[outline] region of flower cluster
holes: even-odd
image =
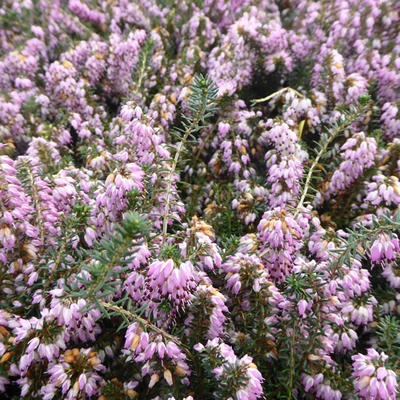
[[[210,357],[213,369],[212,373],[219,384],[218,392],[214,394],[220,397],[222,393],[226,393],[230,398],[245,399],[253,400],[259,398],[263,393],[261,385],[263,378],[258,370],[256,365],[252,362],[252,358],[247,355],[239,359],[230,346],[220,342],[219,338],[207,341],[206,345],[198,344],[194,346],[195,350],[201,353],[205,352]],[[234,381],[242,383],[235,388]]]
[[[355,388],[361,397],[367,399],[396,399],[396,389],[397,385],[395,372],[385,367],[385,361],[387,360],[388,356],[384,353],[379,354],[375,349],[369,348],[366,355],[359,354],[352,357],[353,361],[353,375],[355,378]]]

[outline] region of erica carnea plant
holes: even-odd
[[[3,0],[0,9],[0,399],[195,400],[276,400],[394,400],[399,397],[400,337],[400,3],[395,0],[242,0],[188,1]]]

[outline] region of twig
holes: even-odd
[[[202,116],[206,109],[207,105],[207,101],[206,96],[203,96],[203,100],[201,105],[198,110],[195,117],[188,128],[187,128],[181,141],[176,152],[173,163],[170,170],[168,178],[167,194],[165,204],[164,216],[163,223],[163,234],[162,243],[163,245],[166,239],[169,215],[170,198],[172,185],[172,181],[178,162],[181,153],[184,147],[189,136],[197,126],[200,121]]]
[[[147,63],[148,57],[150,50],[146,45],[143,46],[145,46],[143,50],[143,56],[142,56],[140,61],[141,61],[138,77],[138,81],[136,89],[136,90],[139,94],[139,90],[141,87],[145,71]],[[151,44],[148,45],[151,46]]]
[[[210,130],[206,137],[203,141],[197,152],[196,157],[195,155],[194,165],[196,165],[199,159],[201,154],[205,147],[205,146],[213,133],[215,132],[215,128],[214,128]],[[217,124],[218,123],[214,124],[217,125]]]
[[[322,156],[327,149],[330,144],[337,136],[341,132],[353,123],[358,117],[361,113],[365,107],[361,107],[353,113],[339,125],[331,135],[326,141],[321,148],[313,162],[308,172],[305,183],[301,198],[297,206],[295,211],[294,218],[298,216],[303,205],[309,189],[312,176],[313,172],[319,161]]]
[[[293,327],[292,336],[290,344],[290,356],[289,369],[290,367],[289,375],[288,396],[288,400],[292,400],[293,384],[293,373],[295,361],[294,358],[295,335],[296,318],[293,318]]]
[[[327,149],[330,144],[336,137],[340,130],[338,129],[332,134],[324,144],[318,153],[311,166],[308,172],[305,183],[302,195],[298,204],[296,208],[296,213],[295,211],[294,218],[296,218],[297,217],[302,207],[308,192],[313,172],[315,168],[318,164],[320,159]]]
[[[72,230],[72,220],[70,219],[68,224],[67,225],[67,229],[63,238],[62,244],[57,254],[57,256],[51,273],[49,278],[46,282],[44,286],[43,290],[44,294],[47,291],[48,287],[53,281],[58,268],[61,263],[63,255],[65,253],[68,241],[70,238],[70,234]]]
[[[191,358],[191,354],[184,344],[172,335],[159,328],[153,324],[149,321],[135,314],[128,311],[121,307],[99,300],[99,304],[106,309],[112,310],[125,316],[131,320],[135,320],[149,329],[161,335],[171,341],[172,341],[183,349]]]
[[[305,98],[305,96],[301,93],[294,89],[290,87],[286,87],[279,90],[263,98],[257,99],[253,99],[251,103],[256,104],[268,101],[269,100],[276,96],[278,96],[286,92],[287,91],[291,91],[297,95],[303,98]]]
[[[42,208],[41,208],[39,196],[37,188],[34,181],[34,178],[30,169],[30,167],[29,163],[24,161],[23,163],[28,175],[30,184],[32,189],[32,196],[35,206],[36,209],[39,228],[40,234],[40,240],[42,245],[44,245],[44,222],[42,214]]]

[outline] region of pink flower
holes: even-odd
[[[353,361],[353,370],[354,384],[357,391],[360,396],[366,399],[387,400],[396,400],[396,390],[397,386],[396,375],[393,371],[385,367],[385,362],[388,356],[384,353],[378,353],[373,349],[371,348],[367,350],[367,355],[363,355],[359,354],[352,357]]]
[[[32,352],[37,348],[40,343],[40,342],[39,338],[35,337],[29,341],[28,346],[26,350],[27,355],[28,354]]]
[[[306,310],[308,306],[308,302],[305,300],[303,299],[298,302],[298,307],[299,315],[302,317],[304,317],[305,313],[305,309]]]

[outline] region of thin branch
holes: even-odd
[[[305,96],[301,93],[294,89],[290,87],[286,87],[279,90],[263,98],[257,99],[253,99],[251,103],[256,104],[268,101],[276,96],[278,96],[288,91],[290,91],[302,98],[305,98]]]
[[[136,90],[139,94],[139,89],[141,88],[142,84],[148,59],[149,54],[151,49],[151,44],[149,43],[145,43],[144,47],[140,61],[140,66],[138,76],[138,81],[137,85]]]
[[[191,354],[184,344],[175,337],[161,329],[156,326],[149,321],[135,314],[128,311],[123,308],[110,303],[99,300],[99,304],[106,309],[114,311],[126,317],[131,320],[135,320],[147,328],[161,335],[165,338],[173,342],[182,348],[191,358]]]
[[[162,244],[164,244],[167,235],[167,231],[169,216],[169,212],[171,192],[173,176],[175,172],[181,153],[183,150],[186,143],[187,139],[191,133],[195,130],[203,115],[207,107],[207,99],[203,92],[202,104],[197,111],[196,115],[192,122],[186,130],[179,145],[172,165],[168,177],[168,186],[167,186],[165,206],[163,222],[163,233]]]
[[[210,130],[206,137],[203,141],[198,150],[196,154],[194,162],[194,166],[196,165],[200,157],[203,150],[204,150],[205,146],[212,135],[215,131],[215,127]],[[217,126],[217,123],[214,125]]]
[[[293,326],[292,337],[290,343],[290,356],[289,369],[290,367],[289,374],[288,395],[288,400],[292,400],[293,388],[293,381],[295,358],[294,352],[295,342],[295,336],[296,318],[293,318]]]
[[[37,214],[38,226],[39,224],[40,238],[41,244],[44,245],[44,234],[45,236],[44,227],[44,222],[42,214],[42,210],[38,191],[34,181],[34,177],[30,168],[30,166],[28,162],[23,161],[24,166],[26,170],[29,180],[30,185],[32,190],[32,196],[33,200]]]
[[[58,268],[61,263],[63,257],[69,240],[70,240],[70,235],[72,231],[72,220],[70,219],[65,233],[63,237],[62,244],[59,250],[58,251],[54,266],[52,270],[49,278],[46,282],[43,289],[44,294],[47,290],[49,285],[53,283],[55,275],[57,272]]]
[[[321,148],[313,162],[308,172],[305,183],[301,198],[296,208],[296,213],[295,211],[294,218],[296,218],[297,217],[302,207],[309,190],[310,184],[314,170],[318,164],[320,159],[327,149],[330,144],[336,137],[340,131],[338,128],[332,135],[331,135]]]
[[[295,211],[294,218],[298,216],[303,205],[309,190],[312,177],[314,170],[318,164],[320,159],[327,149],[332,142],[338,135],[341,132],[353,123],[360,115],[366,106],[362,106],[348,116],[334,131],[331,135],[322,146],[316,157],[313,162],[308,172],[303,190],[302,195],[298,204]]]

